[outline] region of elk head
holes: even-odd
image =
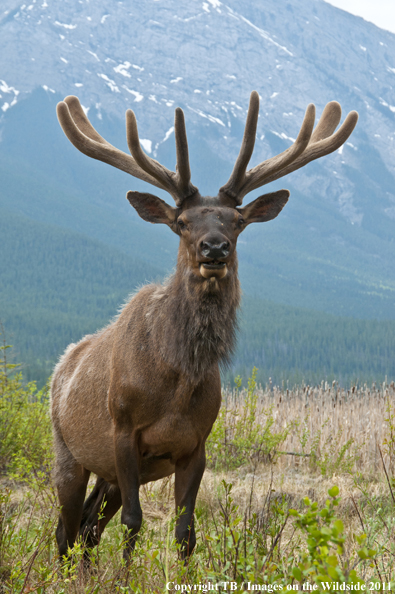
[[[180,237],[180,255],[190,272],[202,280],[213,277],[219,280],[226,277],[229,270],[236,262],[235,249],[238,236],[250,223],[269,221],[277,216],[288,200],[289,190],[284,190],[262,195],[246,206],[241,208],[243,198],[247,193],[298,169],[311,161],[335,151],[347,140],[357,123],[358,115],[355,111],[350,112],[341,127],[335,132],[341,117],[341,106],[334,101],[327,104],[315,129],[315,105],[309,104],[300,131],[293,145],[280,154],[265,161],[247,171],[247,167],[254,148],[259,108],[259,94],[254,90],[251,95],[242,145],[232,173],[227,183],[221,187],[216,197],[203,197],[191,182],[187,140],[183,110],[177,108],[175,112],[175,135],[177,160],[176,171],[172,172],[144,153],[140,145],[135,114],[130,109],[126,113],[127,140],[131,155],[122,152],[103,139],[90,124],[77,98],[70,96],[58,104],[57,112],[60,123],[67,137],[80,151],[91,157],[105,162],[170,193],[177,206],[173,207],[152,194],[137,192],[128,192],[127,199],[145,221],[166,224]]]

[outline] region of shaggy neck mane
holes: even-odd
[[[218,363],[225,367],[229,362],[234,349],[237,326],[237,309],[240,303],[240,287],[237,272],[237,259],[226,277],[220,281],[213,279],[204,280],[194,275],[187,266],[183,265],[179,258],[177,270],[167,283],[158,287],[151,297],[151,303],[149,308],[150,332],[157,350],[163,358],[175,371],[183,373],[196,383],[203,379],[208,370]]]

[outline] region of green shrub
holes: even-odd
[[[38,390],[34,381],[24,386],[21,373],[16,371],[16,366],[7,362],[6,354],[10,346],[3,344],[0,349],[0,472],[21,480],[32,477],[40,481],[48,479],[52,460],[52,437],[48,406],[48,387]]]
[[[234,396],[237,406],[228,407],[226,402],[222,407],[207,442],[207,458],[209,467],[219,469],[231,470],[254,460],[274,463],[280,452],[279,447],[286,439],[291,429],[295,426],[295,422],[288,423],[285,428],[277,432],[273,430],[274,420],[273,409],[270,407],[261,412],[266,420],[263,422],[259,420],[257,414],[258,397],[256,380],[257,370],[254,366],[251,376],[248,381],[248,386],[245,398],[242,402],[239,391],[241,384],[241,377],[235,377],[236,388]]]
[[[348,584],[365,583],[362,579],[358,577],[355,569],[347,559],[341,564],[341,559],[344,553],[345,536],[343,522],[335,517],[335,508],[339,503],[339,488],[335,486],[328,490],[329,498],[323,508],[319,509],[318,504],[311,502],[308,497],[303,500],[308,509],[303,513],[293,510],[289,510],[290,515],[296,518],[295,524],[304,537],[307,550],[301,552],[299,561],[292,569],[292,574],[301,585],[305,581],[312,581],[322,587],[322,581],[328,585],[324,590],[337,591],[339,583]],[[373,560],[376,554],[375,550],[369,549],[365,546],[366,534],[354,537],[361,547],[358,551],[359,560]]]

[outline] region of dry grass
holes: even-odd
[[[334,381],[332,385],[323,382],[319,387],[296,387],[292,390],[269,386],[264,389],[260,387],[256,390],[257,404],[255,424],[264,425],[268,411],[272,411],[274,421],[273,430],[279,432],[289,425],[293,420],[296,424],[281,446],[281,451],[299,454],[310,453],[316,441],[317,457],[333,449],[334,455],[349,443],[356,457],[356,464],[352,469],[372,478],[382,474],[383,468],[379,450],[380,445],[386,466],[390,474],[395,474],[395,459],[386,443],[393,440],[391,415],[395,412],[395,382],[378,386],[354,386],[348,390],[340,388]],[[238,391],[224,391],[223,405],[226,409],[228,418],[242,417],[247,394],[246,390]],[[309,457],[284,454],[279,456],[276,466],[277,472],[286,473],[293,470],[307,471],[309,467]]]

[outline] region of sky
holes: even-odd
[[[379,27],[395,33],[395,0],[325,0],[335,6],[353,14],[361,17],[373,23]]]

